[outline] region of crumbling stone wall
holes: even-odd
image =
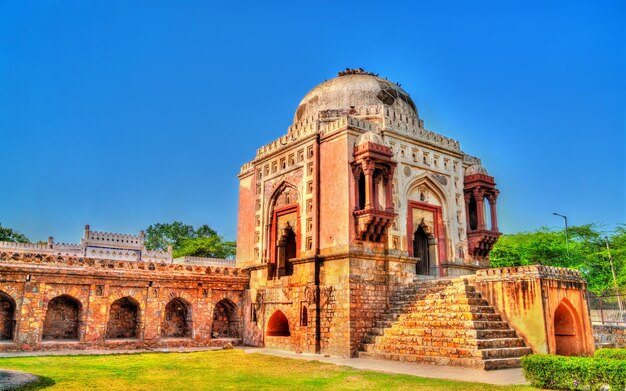
[[[626,348],[626,326],[622,325],[593,325],[594,338],[596,346],[596,348],[608,347],[611,348]]]
[[[243,270],[225,267],[100,260],[67,256],[52,256],[36,254],[0,252],[0,299],[14,303],[14,330],[7,342],[0,344],[0,351],[102,348],[133,348],[189,346],[219,346],[227,341],[211,337],[214,307],[223,299],[231,303],[233,319],[241,319],[243,312],[243,293],[249,283],[249,274]],[[174,300],[185,303],[187,311],[184,326],[172,327],[165,322],[167,305]],[[237,337],[243,335],[242,322],[233,322]],[[4,309],[0,319],[9,317]],[[8,329],[5,322],[1,322],[3,329]],[[128,303],[135,304],[134,310]]]

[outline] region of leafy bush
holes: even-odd
[[[522,366],[525,377],[535,387],[550,389],[589,390],[601,390],[605,385],[609,385],[611,390],[624,390],[626,386],[626,361],[605,358],[589,357],[570,357],[551,355],[530,355],[522,358]]]
[[[595,351],[594,357],[599,358],[626,360],[626,349],[612,348],[602,348],[604,349],[599,349]]]

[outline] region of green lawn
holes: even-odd
[[[250,390],[286,389],[298,391],[318,389],[347,390],[379,390],[383,389],[404,390],[426,389],[431,390],[533,390],[527,386],[500,387],[476,383],[467,383],[365,371],[312,361],[295,360],[259,354],[248,354],[240,350],[222,350],[188,353],[155,353],[120,355],[68,356],[52,356],[9,358],[0,358],[0,368],[14,369],[34,373],[44,378],[40,384],[22,389],[71,390],[100,389],[105,390]]]

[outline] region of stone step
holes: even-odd
[[[411,344],[407,345],[389,344],[380,345],[376,344],[364,344],[363,351],[371,353],[412,355],[425,356],[435,356],[451,358],[475,358],[484,359],[518,358],[532,353],[532,349],[524,347],[485,349],[478,349],[475,347],[453,347],[431,346],[419,345]]]
[[[482,349],[517,347],[524,347],[524,341],[520,338],[502,338],[482,339],[468,338],[456,336],[450,336],[444,335],[440,337],[436,337],[431,335],[416,336],[412,335],[402,335],[388,336],[385,335],[381,336],[374,336],[365,342],[368,344],[382,344],[394,342],[400,344],[414,344],[426,346],[462,347]]]
[[[420,329],[475,329],[479,330],[484,329],[509,329],[508,323],[504,321],[490,321],[456,320],[401,320],[394,323],[390,328],[386,328],[386,330],[401,329],[411,329],[415,328]]]
[[[476,312],[428,312],[418,313],[412,312],[402,315],[393,321],[388,320],[380,321],[380,325],[407,321],[428,320],[460,320],[495,321],[502,321],[502,316],[496,313]]]
[[[415,306],[430,305],[476,305],[485,306],[489,305],[488,301],[481,297],[446,297],[444,298],[437,298],[423,299],[411,298],[404,300],[396,300],[391,302],[393,307],[403,307],[411,305]]]
[[[512,368],[517,368],[521,367],[521,359],[518,357],[514,357],[510,358],[505,358],[491,359],[483,360],[484,370],[494,370]]]
[[[495,309],[488,305],[469,305],[465,304],[451,305],[440,305],[434,304],[426,305],[411,304],[400,307],[400,308],[395,305],[390,306],[388,313],[397,314],[428,312],[439,312],[443,313],[450,312],[472,312],[495,313]]]
[[[361,358],[370,358],[406,362],[420,363],[427,364],[447,366],[458,366],[472,368],[483,368],[483,362],[481,359],[474,357],[460,358],[456,358],[436,356],[427,356],[411,354],[386,353],[372,352],[359,352],[358,357]]]
[[[482,349],[478,350],[482,355],[482,359],[506,358],[517,357],[521,357],[525,355],[532,354],[532,349],[527,347],[507,347],[503,348]]]

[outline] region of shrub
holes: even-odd
[[[626,387],[626,361],[605,358],[587,357],[571,357],[551,355],[530,355],[522,358],[522,366],[525,377],[535,387],[551,389],[586,390],[598,390],[609,384],[611,390],[618,390],[623,391]]]
[[[602,348],[604,349],[599,349],[595,351],[594,357],[599,358],[626,360],[626,349],[614,348]]]

